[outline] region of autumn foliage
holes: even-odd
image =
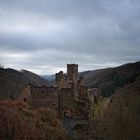
[[[27,104],[23,102],[8,100],[2,100],[4,101],[0,101],[0,139],[3,140],[59,140],[57,139],[65,140],[66,138],[66,136],[64,130],[61,128],[60,123],[54,111],[51,110],[46,108],[41,108],[37,110],[33,109]]]

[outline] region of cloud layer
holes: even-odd
[[[60,70],[65,70],[66,64],[69,63],[78,63],[80,67],[80,71],[92,69],[96,69],[106,67],[116,66],[120,64],[140,60],[140,7],[140,1],[138,0],[74,0],[35,0],[5,0],[0,2],[0,62],[6,66],[18,69],[24,68],[42,74],[49,74],[54,73]]]

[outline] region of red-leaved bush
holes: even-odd
[[[44,108],[36,110],[31,108],[29,105],[23,102],[7,100],[3,100],[5,101],[0,101],[0,139],[3,140],[59,140],[57,139],[65,140],[66,138],[65,132],[64,131],[60,126],[57,118],[56,117],[55,113],[49,109],[44,109]]]

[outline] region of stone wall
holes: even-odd
[[[31,103],[33,107],[37,108],[38,107],[43,107],[47,108],[54,109],[57,111],[58,111],[59,116],[63,118],[66,115],[70,117],[77,116],[83,116],[87,115],[88,106],[87,101],[88,103],[87,88],[84,84],[84,78],[82,77],[79,78],[78,73],[78,65],[74,64],[67,64],[67,74],[65,74],[61,71],[58,73],[56,73],[55,81],[56,85],[55,87],[51,87],[41,86],[41,87],[30,85],[30,88],[26,87],[23,91],[21,98],[22,100],[26,99],[27,100],[31,99],[30,103]],[[90,97],[92,98],[92,96],[90,93]]]
[[[57,89],[53,87],[49,87],[41,86],[43,87],[32,86],[31,89],[32,102],[31,103],[33,107],[44,107],[53,109],[58,110],[58,102]]]
[[[68,80],[72,81],[73,85],[76,86],[77,86],[78,82],[78,76],[79,78],[78,73],[78,65],[76,64],[67,64],[67,74]]]
[[[80,101],[86,102],[87,98],[87,90],[88,92],[87,87],[84,86],[80,86],[79,89],[79,96],[78,96]]]
[[[62,88],[71,88],[71,83],[69,83],[68,79],[67,81],[67,76],[61,71],[58,73],[56,73],[55,80],[56,86],[58,89],[59,90]]]
[[[58,104],[59,108],[59,113],[61,117],[63,117],[67,114],[71,115],[69,116],[73,115],[73,114],[75,111],[76,107],[75,106],[75,102],[73,92],[71,88],[64,88],[59,91],[58,92],[58,100],[59,106]]]
[[[22,91],[20,96],[19,96],[18,100],[23,101],[29,103],[31,102],[31,94],[30,85],[26,85],[28,86],[24,87]]]
[[[100,90],[99,88],[90,88],[92,89],[88,89],[88,96],[89,100],[93,103],[96,103],[101,91]]]

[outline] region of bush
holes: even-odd
[[[60,124],[54,112],[49,109],[46,109],[42,108],[38,110],[35,110],[31,109],[29,105],[22,102],[9,100],[4,100],[6,101],[0,101],[0,134],[1,140],[48,140],[60,140],[58,139],[64,140],[66,139],[66,135],[64,130],[60,127]]]

